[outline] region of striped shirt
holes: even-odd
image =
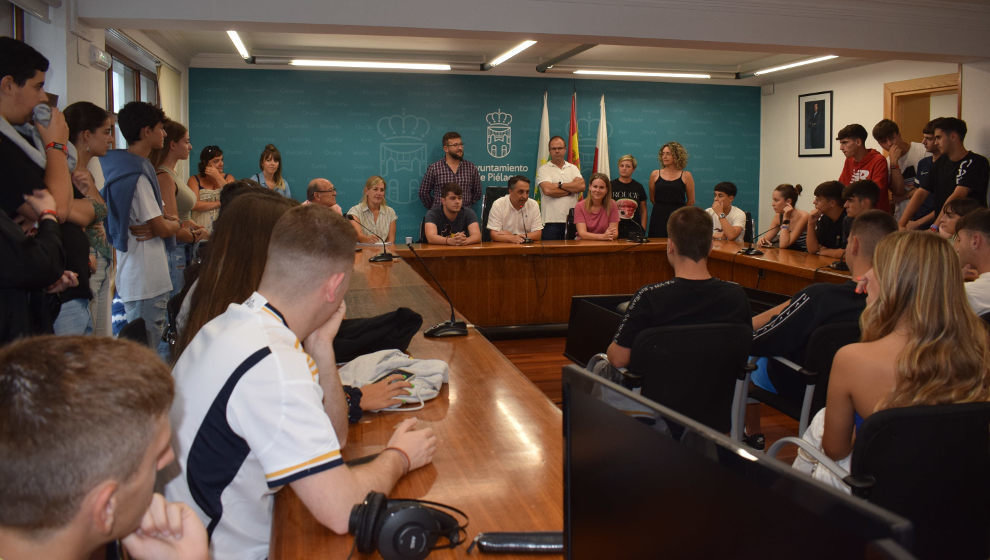
[[[324,410],[317,366],[285,323],[280,313],[256,292],[245,303],[233,305],[202,328],[179,359],[173,371],[176,383],[176,397],[171,410],[175,449],[181,473],[165,486],[168,499],[188,503],[207,527],[211,537],[211,557],[219,560],[265,558],[268,554],[274,493],[290,482],[343,464],[334,429]]]

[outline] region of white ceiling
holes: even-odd
[[[397,36],[243,31],[240,35],[251,55],[258,57],[331,58],[353,60],[394,60],[424,62],[451,63],[459,73],[481,72],[480,67],[519,43],[518,37],[502,39],[469,39],[454,37],[401,37]],[[645,71],[696,71],[742,73],[810,58],[816,55],[805,52],[771,52],[767,50],[727,50],[605,44],[598,44],[559,63],[547,75],[557,77],[575,77],[571,73],[575,68]],[[220,31],[194,30],[149,29],[142,32],[180,59],[195,67],[249,67],[237,54],[226,34]],[[495,75],[540,76],[535,66],[580,46],[577,42],[542,40],[503,65],[489,71]],[[788,72],[788,77],[862,65],[876,60],[860,57],[846,57]],[[756,85],[773,81],[772,77],[721,80],[707,82]],[[824,49],[818,54],[829,54]]]

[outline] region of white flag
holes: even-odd
[[[600,119],[598,129],[593,167],[593,172],[603,173],[611,179],[609,160],[605,103],[605,98],[603,93],[600,103]]]
[[[548,143],[550,139],[548,108],[547,102],[548,94],[545,90],[544,94],[542,115],[540,128],[538,145],[537,168],[538,168],[550,160]],[[533,187],[535,188],[534,198],[539,201],[541,191],[535,183],[535,173],[534,176],[534,183]]]

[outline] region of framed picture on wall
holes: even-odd
[[[798,153],[799,157],[830,157],[832,153],[832,90],[814,93],[798,95],[799,107]]]

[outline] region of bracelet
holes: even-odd
[[[404,475],[408,473],[411,467],[411,461],[407,453],[401,449],[393,446],[390,446],[385,448],[382,452],[383,453],[386,451],[392,450],[398,452],[404,459],[406,465],[403,474]]]
[[[54,149],[62,151],[64,154],[68,155],[68,150],[66,145],[61,143],[55,142],[49,142],[45,147],[46,151],[50,149]]]
[[[782,225],[780,227],[781,230],[789,230],[789,226],[786,223]]]
[[[359,388],[347,386],[343,386],[344,393],[348,408],[348,423],[354,423],[359,422],[363,414],[363,412],[360,406],[360,402],[363,394]]]
[[[56,221],[58,220],[56,211],[51,209],[46,209],[41,211],[39,217],[39,221],[46,216],[50,216]]]
[[[933,224],[930,228],[930,230],[937,233],[938,231],[939,233],[939,228],[937,225]]]

